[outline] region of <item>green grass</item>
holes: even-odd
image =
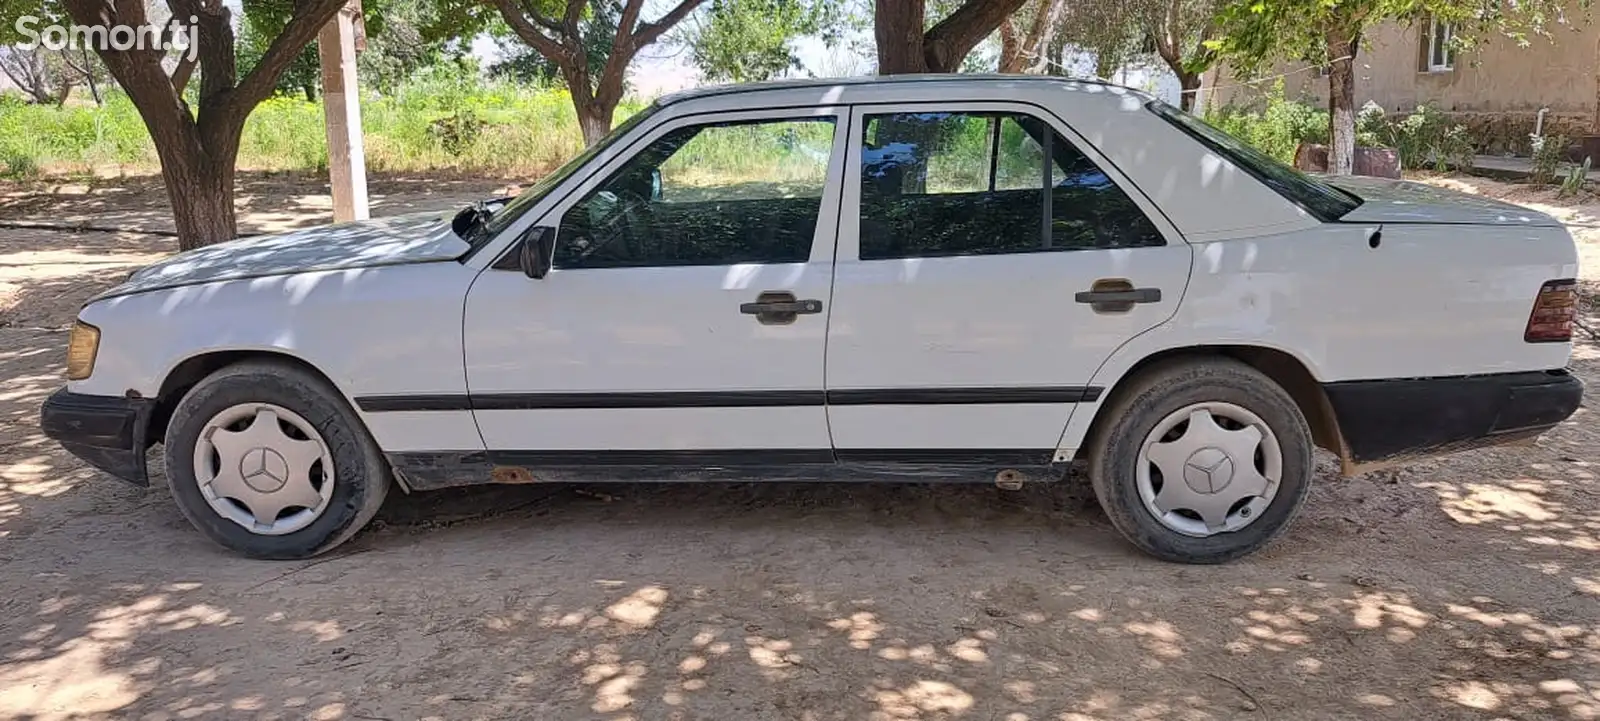
[[[504,175],[542,173],[579,152],[583,145],[569,97],[564,89],[549,89],[440,74],[418,78],[388,96],[365,95],[361,106],[368,169],[380,172],[448,170]],[[0,176],[25,176],[43,172],[153,172],[160,165],[141,118],[127,96],[112,92],[103,107],[76,104],[64,108],[25,104],[0,94]],[[251,114],[243,134],[238,160],[240,169],[321,171],[327,166],[321,104],[283,95],[266,101]],[[617,111],[617,123],[641,107],[638,102],[625,102]]]

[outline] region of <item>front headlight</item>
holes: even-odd
[[[96,327],[81,321],[75,321],[70,331],[67,358],[67,380],[83,380],[89,378],[93,370],[100,339],[100,330]]]

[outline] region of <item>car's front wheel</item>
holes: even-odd
[[[269,361],[249,361],[225,367],[206,377],[186,393],[174,409],[165,436],[166,473],[173,495],[185,517],[211,540],[249,557],[276,559],[304,558],[328,551],[352,537],[375,515],[387,492],[391,474],[379,450],[344,399],[320,377],[291,364]]]
[[[1115,527],[1137,547],[1161,559],[1187,563],[1220,563],[1249,554],[1267,545],[1285,529],[1306,500],[1313,464],[1313,445],[1308,425],[1293,398],[1269,377],[1244,363],[1224,358],[1172,360],[1142,372],[1113,397],[1089,446],[1089,472],[1099,501]]]

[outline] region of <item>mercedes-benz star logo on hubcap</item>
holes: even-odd
[[[1220,491],[1230,483],[1234,472],[1233,463],[1226,453],[1214,447],[1207,447],[1197,451],[1188,458],[1184,467],[1184,480],[1197,493],[1215,493]]]
[[[289,471],[287,463],[283,456],[271,448],[253,448],[245,453],[240,463],[239,471],[247,485],[258,492],[271,493],[283,487],[288,479]]]

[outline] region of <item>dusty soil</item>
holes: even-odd
[[[1143,719],[1600,719],[1600,426],[1587,408],[1532,447],[1473,452],[1399,471],[1341,480],[1324,461],[1306,513],[1269,552],[1223,567],[1183,567],[1151,561],[1122,543],[1077,483],[1009,492],[974,486],[715,485],[510,488],[393,496],[376,526],[331,557],[300,563],[245,562],[213,547],[187,526],[161,485],[141,490],[88,469],[38,434],[37,404],[60,383],[65,328],[83,298],[171,247],[172,239],[135,233],[0,231],[0,502],[0,717],[12,719],[703,719],[1063,721]],[[162,228],[160,185],[144,182],[63,188],[0,186],[0,221],[94,220],[128,228]],[[327,202],[316,181],[252,177],[243,208],[246,228],[322,221]],[[492,183],[395,181],[375,184],[379,213],[452,204],[496,189]],[[1554,205],[1554,199],[1488,181],[1437,179],[1524,202]],[[1586,342],[1573,365],[1592,387],[1600,387],[1600,349]],[[1600,278],[1600,238],[1583,228],[1587,278]],[[1572,222],[1592,222],[1600,205],[1560,208]]]

